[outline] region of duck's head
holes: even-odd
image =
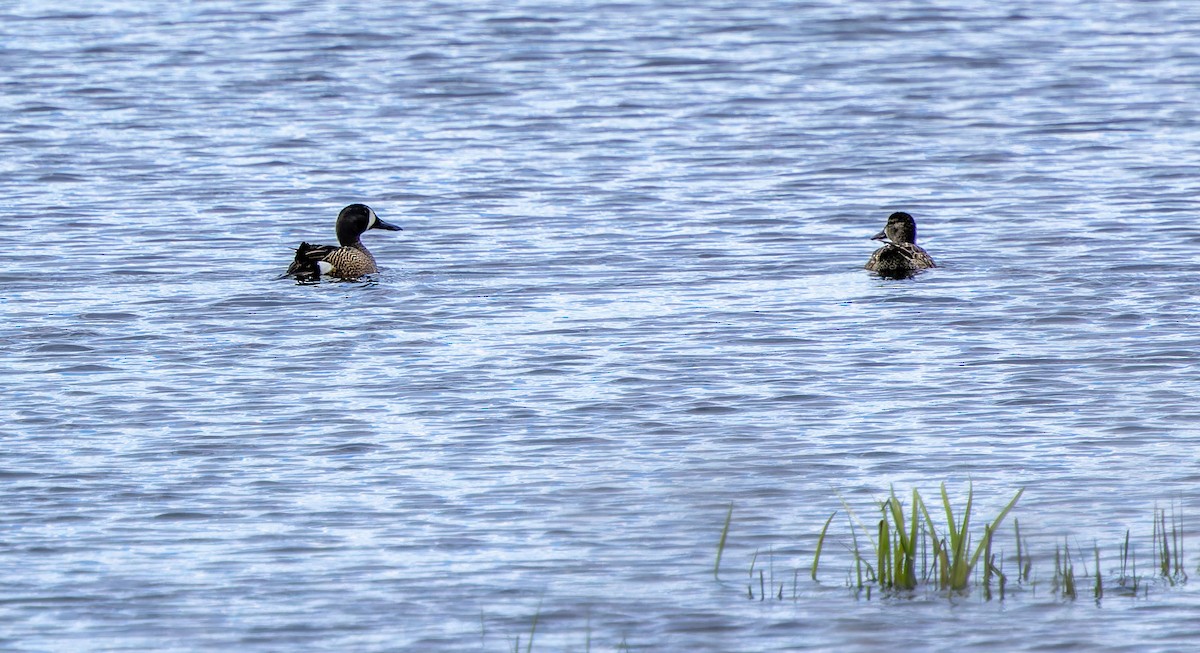
[[[380,229],[396,231],[402,230],[401,227],[388,223],[378,217],[372,209],[364,204],[350,204],[342,209],[338,216],[336,224],[336,233],[340,245],[345,246],[353,245],[359,242],[361,235],[370,229]]]
[[[910,214],[903,212],[895,212],[890,215],[884,229],[874,236],[871,240],[889,240],[895,244],[916,243],[916,227],[914,218]]]

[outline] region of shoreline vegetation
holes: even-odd
[[[892,486],[886,498],[875,502],[873,517],[861,519],[847,502],[823,521],[808,568],[794,567],[780,579],[776,573],[776,550],[756,550],[751,557],[743,597],[752,601],[798,601],[811,594],[812,587],[827,588],[832,584],[823,578],[838,575],[854,600],[980,600],[985,602],[1030,599],[1048,596],[1063,603],[1090,598],[1099,606],[1106,597],[1150,598],[1150,592],[1185,584],[1187,580],[1182,503],[1171,502],[1167,508],[1154,506],[1148,534],[1127,529],[1114,549],[1094,542],[1088,547],[1067,536],[1035,551],[1015,514],[1010,527],[1005,524],[1025,491],[1019,488],[991,521],[976,525],[974,486],[969,486],[961,507],[952,501],[944,483],[940,487],[940,506],[934,503],[932,511],[916,488],[903,501]],[[507,651],[531,653],[543,619],[541,599],[524,632],[505,637]],[[720,578],[721,564],[734,533],[735,506],[726,507],[711,574],[719,585],[729,584]],[[595,640],[590,612],[581,639],[584,651],[591,651]],[[480,612],[480,644],[487,640],[486,616]],[[625,637],[621,637],[615,651],[633,650]],[[1150,542],[1150,553],[1139,552],[1136,544]],[[836,530],[842,514],[848,533]],[[828,552],[840,546],[842,556]],[[811,583],[800,579],[806,571]]]
[[[1020,488],[991,521],[976,526],[973,486],[967,486],[966,501],[956,506],[942,483],[939,503],[932,510],[915,488],[905,503],[891,486],[887,497],[875,503],[876,515],[862,521],[846,501],[824,520],[808,569],[794,568],[781,580],[776,576],[774,548],[752,554],[743,597],[753,601],[798,601],[814,587],[830,587],[821,577],[837,574],[854,599],[915,600],[943,599],[1018,600],[1045,596],[1068,603],[1090,597],[1098,607],[1106,597],[1150,598],[1151,589],[1173,588],[1187,582],[1182,503],[1171,502],[1167,508],[1153,507],[1149,555],[1135,545],[1146,543],[1147,534],[1127,528],[1120,543],[1103,551],[1096,540],[1088,547],[1068,537],[1034,550],[1015,515],[1010,528],[1005,523],[1026,491]],[[524,632],[504,637],[511,653],[532,653],[543,616],[541,599]],[[734,504],[726,507],[713,565],[713,580],[721,584],[721,562],[733,536]],[[840,540],[841,553],[830,570],[829,549],[836,544],[838,515],[843,513],[848,531]],[[595,640],[591,615],[581,636],[584,652],[592,651]],[[487,640],[486,616],[480,612],[480,642]],[[632,651],[624,635],[616,645],[616,651]],[[801,586],[804,570],[811,582]]]
[[[904,502],[892,487],[885,499],[876,502],[877,514],[863,521],[843,498],[843,510],[832,513],[821,527],[807,575],[814,584],[823,585],[822,577],[840,573],[846,588],[859,598],[915,598],[979,596],[983,601],[1004,600],[1013,596],[1035,596],[1048,591],[1055,599],[1069,601],[1089,597],[1098,602],[1108,595],[1148,598],[1151,588],[1171,587],[1186,582],[1183,507],[1172,502],[1168,508],[1153,507],[1149,556],[1135,546],[1147,537],[1128,528],[1117,546],[1103,549],[1098,541],[1087,546],[1067,536],[1035,552],[1015,515],[1009,528],[1005,523],[1025,490],[1018,490],[991,521],[975,526],[973,487],[969,487],[964,504],[956,506],[942,483],[940,490],[940,504],[931,510],[916,488]],[[744,595],[752,601],[798,599],[802,569],[794,568],[789,578],[780,581],[775,574],[775,551],[769,548],[765,568],[760,550],[752,555]],[[850,563],[831,567],[829,549],[835,542],[839,512],[844,514],[848,531],[839,542]],[[735,509],[730,505],[721,531],[713,573],[719,581],[720,565],[730,534]]]

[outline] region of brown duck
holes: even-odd
[[[889,241],[873,253],[865,266],[866,269],[885,277],[898,278],[908,277],[920,270],[937,267],[926,251],[916,244],[916,222],[910,214],[903,212],[896,212],[890,215],[884,229],[871,239]]]
[[[339,213],[335,227],[339,245],[314,245],[303,241],[296,250],[295,257],[284,276],[290,276],[302,281],[317,281],[323,274],[343,279],[354,279],[379,272],[374,258],[361,241],[362,234],[371,229],[401,231],[401,227],[386,222],[378,217],[371,208],[363,204],[350,204]]]

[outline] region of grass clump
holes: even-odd
[[[985,526],[983,535],[973,544],[970,530],[973,505],[973,487],[969,488],[967,500],[961,511],[956,511],[943,483],[941,489],[941,505],[946,524],[940,529],[919,492],[914,488],[907,510],[892,487],[888,498],[879,504],[880,517],[873,532],[858,524],[874,550],[874,555],[867,558],[859,547],[852,510],[846,506],[851,521],[852,551],[855,567],[854,587],[867,590],[870,583],[887,592],[910,592],[925,584],[942,591],[964,592],[970,587],[981,556],[984,556],[983,581],[989,588],[992,576],[999,576],[1002,587],[1006,579],[995,563],[991,551],[992,541],[997,529],[1022,495],[1023,489],[1018,492],[992,521]],[[828,520],[819,538],[811,572],[815,581],[821,552],[829,524]]]
[[[1184,567],[1183,554],[1183,529],[1182,506],[1177,514],[1172,504],[1170,516],[1170,528],[1168,532],[1167,513],[1165,509],[1159,509],[1156,505],[1154,513],[1153,543],[1156,559],[1156,569],[1159,575],[1170,584],[1186,581],[1187,575]]]
[[[888,596],[906,596],[918,591],[965,595],[978,586],[990,601],[996,588],[1002,601],[1013,586],[1005,569],[1005,556],[996,537],[1004,521],[1013,510],[1025,491],[1021,488],[979,532],[972,485],[961,505],[953,503],[943,483],[940,487],[940,507],[935,503],[931,509],[917,489],[903,500],[892,487],[884,500],[877,502],[878,518],[864,524],[845,500],[841,499],[850,526],[847,547],[852,566],[847,571],[846,585],[870,598],[874,591]],[[1034,554],[1017,518],[1012,520],[1016,554],[1008,558],[1017,592],[1036,591],[1047,582],[1052,596],[1069,602],[1090,594],[1098,604],[1106,596],[1147,596],[1149,586],[1173,586],[1187,581],[1182,510],[1173,504],[1167,510],[1155,506],[1149,541],[1153,555],[1148,574],[1140,575],[1131,532],[1127,529],[1117,557],[1103,556],[1099,542],[1093,542],[1090,556],[1086,547],[1065,537],[1054,544],[1053,573],[1040,582],[1034,575]],[[785,580],[775,580],[775,550],[770,547],[753,552],[744,596],[755,600],[784,599]],[[822,524],[808,571],[811,580],[817,583],[831,526],[839,511],[834,511]],[[732,510],[730,506],[722,531],[713,572],[715,577],[728,540]],[[791,597],[796,601],[800,567],[792,575]],[[1104,564],[1112,565],[1106,574]]]
[[[982,582],[989,592],[992,576],[1000,578],[1001,592],[1007,580],[991,555],[991,546],[997,530],[1026,490],[1019,490],[995,518],[985,525],[982,537],[972,542],[971,524],[974,495],[973,486],[967,489],[966,505],[957,511],[946,490],[946,484],[941,484],[941,512],[944,516],[944,525],[940,527],[919,492],[914,488],[907,509],[893,488],[886,499],[878,505],[880,516],[873,529],[864,528],[855,518],[847,504],[846,510],[851,522],[852,553],[854,561],[853,587],[869,590],[873,586],[889,593],[904,593],[925,586],[948,592],[966,592],[976,578],[976,571],[983,556]],[[817,540],[817,553],[812,559],[811,578],[816,580],[825,538],[834,515],[830,515]],[[859,544],[858,531],[862,531],[874,551],[874,555],[865,555]]]

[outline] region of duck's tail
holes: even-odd
[[[281,275],[279,279],[291,277],[303,282],[320,280],[320,269],[319,262],[324,254],[317,254],[317,251],[323,249],[323,246],[313,245],[303,241],[295,250],[295,257],[285,273]]]

